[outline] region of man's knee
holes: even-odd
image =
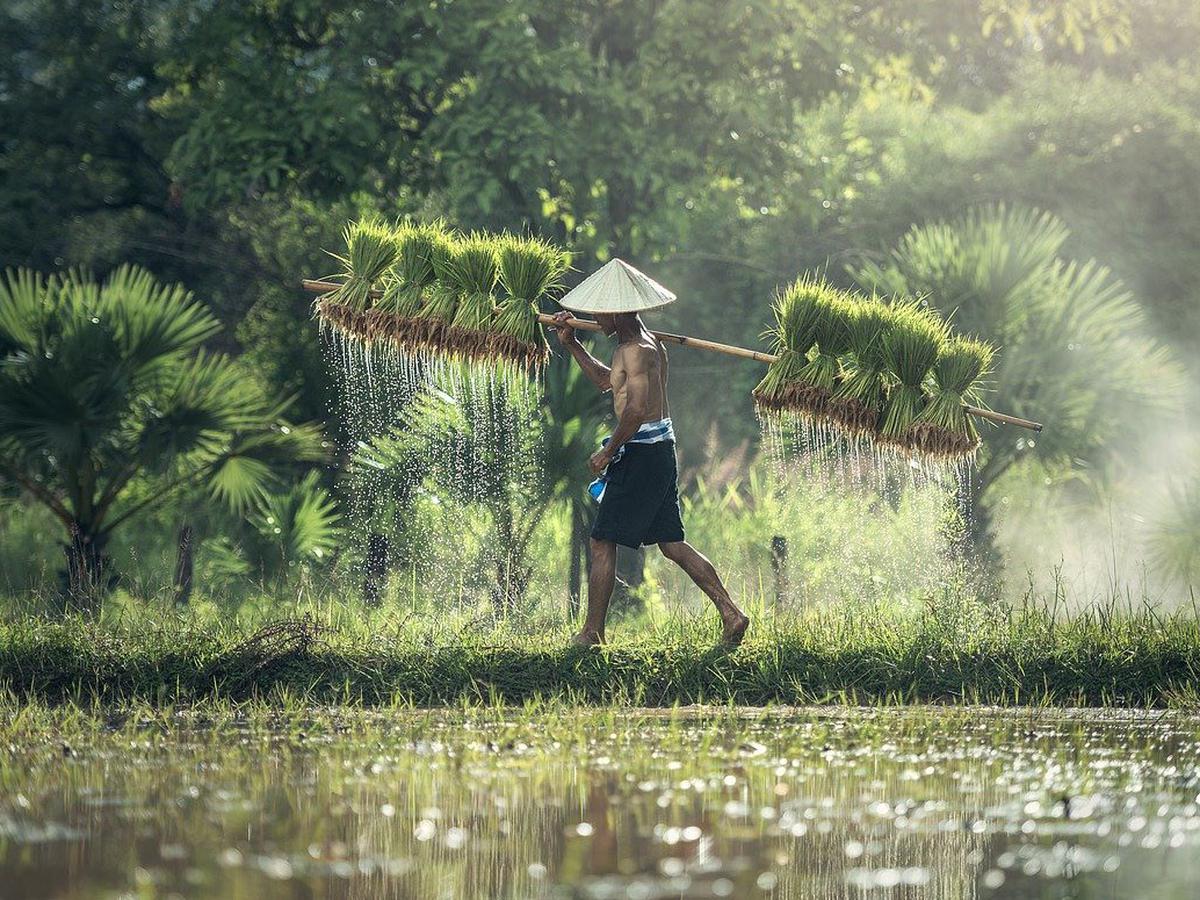
[[[676,542],[665,542],[658,545],[661,553],[669,560],[677,563],[683,560],[688,555],[691,548],[686,541],[680,541]]]

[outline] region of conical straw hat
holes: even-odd
[[[577,312],[618,314],[623,313],[635,313],[659,307],[675,301],[676,295],[621,259],[614,258],[587,278],[558,301],[561,307]]]

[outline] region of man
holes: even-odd
[[[722,643],[732,647],[741,643],[750,619],[735,605],[711,562],[685,540],[678,499],[675,447],[667,399],[667,356],[661,344],[645,327],[637,312],[599,312],[594,305],[588,310],[572,304],[571,309],[593,312],[605,335],[618,339],[611,366],[605,366],[582,346],[569,323],[570,311],[556,314],[556,336],[599,390],[612,392],[617,425],[609,439],[590,459],[591,472],[602,477],[593,487],[593,496],[600,495],[600,505],[590,539],[591,563],[585,624],[573,643],[588,646],[603,643],[607,610],[614,586],[617,544],[633,548],[656,543],[663,555],[681,567],[715,605],[722,621]],[[619,260],[613,260],[650,283],[655,284]],[[655,283],[664,296],[675,297]],[[570,295],[559,302],[568,306]]]

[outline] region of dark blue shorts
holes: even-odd
[[[677,485],[677,466],[674,441],[662,441],[654,444],[626,443],[621,460],[609,466],[605,491],[591,533],[591,537],[635,548],[645,545],[684,541],[684,531],[680,513]]]

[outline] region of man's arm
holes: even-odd
[[[556,334],[561,344],[569,351],[584,373],[600,390],[605,392],[611,390],[611,369],[589,353],[578,340],[575,334],[575,329],[565,323],[572,313],[564,311],[556,314]]]

